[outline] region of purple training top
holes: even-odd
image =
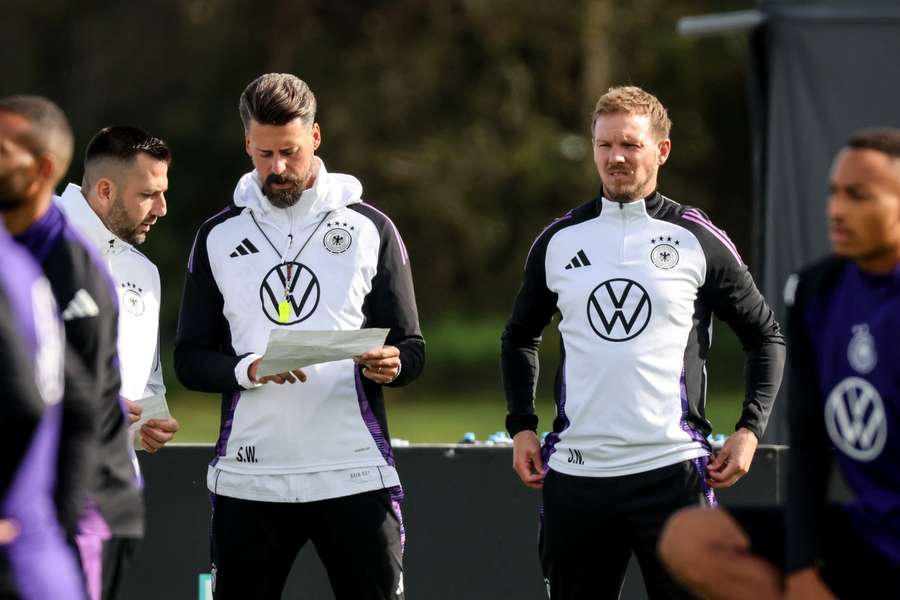
[[[8,299],[20,337],[33,363],[38,390],[46,405],[45,413],[39,422],[7,492],[0,500],[0,518],[13,520],[20,531],[17,538],[2,549],[17,592],[23,600],[49,599],[76,600],[83,598],[83,588],[73,552],[64,539],[62,530],[57,520],[53,498],[61,413],[64,338],[49,283],[41,276],[39,268],[25,251],[12,241],[5,229],[0,226],[0,286]]]

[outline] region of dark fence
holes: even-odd
[[[412,600],[468,600],[514,598],[521,600],[546,599],[536,548],[540,494],[524,487],[511,469],[511,448],[499,446],[414,446],[394,449],[406,493],[403,511],[408,536],[404,564],[406,597]],[[128,577],[126,596],[129,600],[177,600],[198,598],[198,576],[209,571],[208,542],[209,502],[205,481],[207,464],[213,453],[211,445],[173,445],[154,455],[140,454],[146,482],[147,532]],[[761,446],[749,474],[734,487],[718,495],[724,506],[769,505],[781,503],[780,474],[786,455],[784,446]],[[324,571],[310,543],[301,552],[286,586],[284,599],[332,600],[333,596]],[[627,600],[645,598],[643,585],[633,560],[621,598]]]

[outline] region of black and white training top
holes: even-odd
[[[390,329],[386,344],[399,347],[402,370],[390,386],[402,386],[418,377],[424,362],[424,341],[420,333],[408,253],[393,222],[379,210],[361,201],[362,185],[352,176],[328,173],[320,160],[317,180],[295,205],[285,210],[272,205],[263,193],[257,172],[246,173],[237,184],[232,204],[200,226],[189,260],[176,339],[175,366],[179,378],[189,389],[222,393],[221,431],[207,479],[209,489],[216,494],[252,500],[283,502],[306,502],[399,486],[388,433],[381,386],[364,377],[351,359],[305,367],[306,383],[253,385],[246,374],[249,364],[265,351],[270,331],[280,328],[299,330],[356,330],[369,327]]]
[[[712,429],[705,416],[706,377],[705,362],[711,343],[713,313],[728,324],[739,337],[745,350],[746,396],[736,428],[745,427],[761,437],[780,383],[784,360],[784,340],[777,322],[730,239],[701,212],[656,194],[628,204],[597,198],[571,211],[548,226],[535,240],[527,259],[523,282],[502,338],[502,365],[508,409],[507,428],[512,436],[524,429],[535,430],[534,395],[538,372],[537,351],[542,332],[556,312],[560,312],[561,362],[556,379],[557,417],[543,447],[545,464],[562,473],[583,476],[618,476],[642,472],[709,454],[706,437]]]

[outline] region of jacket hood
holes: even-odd
[[[297,217],[320,214],[356,203],[361,202],[362,184],[358,179],[350,175],[328,172],[320,158],[315,157],[319,164],[319,171],[314,186],[304,191],[299,201],[293,206],[287,209],[278,208],[272,205],[262,190],[262,183],[258,174],[255,170],[242,176],[238,182],[234,194],[234,204],[239,207],[245,207],[262,216],[276,217],[277,213],[292,214]]]

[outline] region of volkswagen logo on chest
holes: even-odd
[[[870,383],[861,377],[848,377],[839,383],[828,396],[825,407],[825,419],[827,432],[832,441],[839,450],[851,458],[865,462],[871,461],[879,456],[886,442],[888,432],[884,405],[878,390]]]
[[[650,298],[646,290],[638,283],[628,279],[618,278],[607,280],[594,288],[587,301],[587,312],[589,323],[596,334],[603,339],[614,342],[622,342],[633,339],[643,332],[650,320],[652,309]]]
[[[262,310],[269,320],[279,325],[290,325],[304,321],[314,313],[320,300],[320,284],[315,274],[305,265],[295,262],[290,262],[277,265],[266,274],[260,287],[260,298]]]

